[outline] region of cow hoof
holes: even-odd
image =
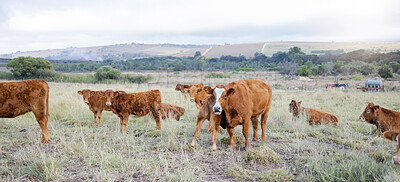
[[[239,150],[243,151],[247,151],[248,150],[244,147],[243,147]]]
[[[392,159],[392,163],[396,165],[400,165],[400,157],[394,156]]]
[[[26,129],[23,129],[18,132],[26,132]]]

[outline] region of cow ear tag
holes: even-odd
[[[379,108],[378,108],[374,111],[379,111]]]
[[[231,92],[230,95],[231,97],[233,94],[233,92]]]

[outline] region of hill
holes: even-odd
[[[226,55],[252,57],[257,52],[270,56],[279,51],[283,52],[294,46],[300,47],[302,51],[308,54],[323,54],[327,52],[339,53],[343,53],[361,49],[370,50],[374,52],[387,52],[400,51],[400,42],[392,43],[386,43],[350,42],[261,42],[259,43],[236,44],[228,45],[189,45],[167,44],[139,44],[135,43],[129,44],[120,44],[103,46],[87,47],[83,47],[79,48],[75,47],[71,47],[63,49],[52,49],[35,51],[19,52],[0,55],[1,58],[13,58],[21,56],[43,57],[43,58],[51,60],[88,60],[101,61],[107,59],[119,60],[150,57],[165,56],[185,57],[194,55],[196,51],[200,51],[204,57],[217,58]]]

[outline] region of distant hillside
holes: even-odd
[[[0,55],[0,58],[13,58],[21,56],[43,57],[43,58],[51,60],[87,60],[100,61],[108,59],[119,60],[160,56],[169,56],[182,57],[193,56],[196,51],[200,51],[204,57],[218,58],[225,55],[252,57],[257,52],[270,56],[279,51],[283,52],[287,51],[291,47],[296,46],[301,48],[303,52],[310,54],[341,53],[362,49],[369,50],[376,52],[387,52],[400,51],[400,43],[356,43],[352,42],[348,43],[338,42],[262,42],[258,43],[241,44],[225,45],[188,45],[166,44],[139,44],[135,43],[129,44],[120,44],[104,46],[88,47],[76,48],[78,47],[73,47],[62,49],[54,49],[34,51],[20,52]]]

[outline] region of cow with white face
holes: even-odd
[[[249,132],[250,122],[253,126],[253,140],[258,141],[258,117],[261,116],[262,140],[266,142],[265,134],[267,118],[271,106],[272,90],[270,86],[262,79],[255,79],[253,80],[243,80],[232,82],[226,85],[219,85],[212,90],[215,97],[216,101],[213,107],[213,111],[216,115],[220,115],[224,111],[225,111],[227,122],[227,129],[230,136],[229,144],[229,148],[233,148],[235,144],[233,140],[234,128],[238,125],[243,125],[243,129],[242,131],[245,138],[245,150],[250,149]],[[213,150],[216,150],[216,139],[219,127],[219,123],[214,123],[213,134],[212,135]]]

